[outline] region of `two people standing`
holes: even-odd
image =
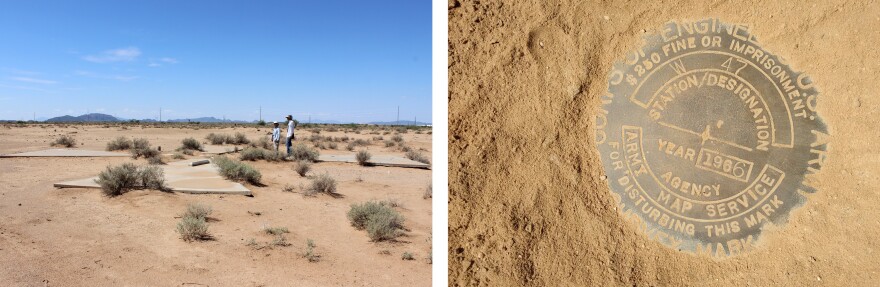
[[[292,118],[292,115],[288,115],[286,116],[288,124],[286,135],[286,143],[287,153],[289,156],[291,152],[292,142],[295,139],[294,129],[295,127],[295,123]],[[276,120],[273,124],[274,126],[272,133],[272,142],[274,143],[276,152],[278,151],[281,137],[280,132],[279,124]]]

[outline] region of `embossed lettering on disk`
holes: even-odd
[[[783,224],[792,210],[805,203],[806,195],[816,191],[804,182],[806,174],[818,172],[825,160],[828,136],[826,127],[815,111],[818,93],[808,75],[791,69],[783,58],[764,49],[746,25],[723,23],[713,18],[694,22],[668,23],[655,35],[647,37],[644,47],[628,53],[624,60],[615,65],[609,76],[609,91],[601,97],[602,105],[596,120],[596,138],[610,189],[617,199],[626,218],[635,222],[653,239],[677,249],[721,257],[743,253],[753,249],[762,231],[770,226]]]

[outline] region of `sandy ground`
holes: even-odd
[[[558,285],[585,286],[691,286],[695,285],[752,286],[875,286],[880,278],[880,210],[880,175],[880,137],[876,83],[880,80],[880,33],[880,5],[875,1],[634,1],[626,2],[560,1],[453,1],[449,1],[449,114],[450,128],[449,279],[454,285],[535,286]],[[715,259],[672,250],[650,239],[621,217],[606,184],[599,179],[603,172],[593,136],[594,117],[599,107],[599,96],[606,92],[610,65],[641,45],[641,34],[655,34],[669,20],[697,20],[714,16],[727,22],[750,23],[764,48],[784,57],[795,70],[806,72],[821,91],[817,108],[833,135],[827,161],[820,173],[807,179],[820,192],[808,196],[807,203],[792,213],[787,224],[764,232],[755,251],[730,258]]]
[[[431,282],[431,267],[429,263],[431,224],[431,200],[421,198],[431,179],[431,170],[362,166],[342,163],[316,163],[311,174],[328,173],[338,181],[339,199],[327,196],[303,197],[298,187],[308,185],[309,179],[298,176],[292,169],[293,163],[252,163],[263,175],[264,186],[245,185],[254,192],[254,197],[231,195],[197,195],[159,192],[150,190],[134,191],[115,198],[104,197],[97,189],[54,189],[52,183],[94,176],[108,165],[129,162],[145,164],[145,159],[115,158],[2,158],[0,165],[0,286],[399,286],[426,286]],[[77,148],[102,150],[110,139],[120,135],[143,137],[166,151],[176,148],[184,137],[202,139],[210,132],[229,133],[244,132],[253,140],[269,131],[265,128],[188,129],[166,128],[71,126],[64,128],[49,126],[20,128],[0,125],[0,154],[45,149],[58,134],[72,134],[83,144]],[[372,243],[366,233],[350,226],[345,214],[353,202],[394,199],[403,205],[398,209],[406,218],[407,233],[396,242]],[[208,204],[214,209],[209,231],[216,239],[202,242],[184,242],[175,231],[178,216],[188,203]],[[245,245],[253,238],[259,245],[271,241],[272,237],[262,232],[263,226],[286,227],[291,231],[286,237],[291,246],[259,249]],[[402,136],[410,146],[430,154],[431,135],[411,132]],[[312,264],[302,257],[308,239],[314,240],[320,261]],[[404,156],[402,152],[375,143],[368,148],[372,153]],[[320,134],[368,139],[377,135],[340,132]],[[412,252],[417,260],[401,261],[402,252]],[[293,193],[281,192],[285,183],[297,187]],[[323,153],[346,153],[341,142],[338,150]],[[300,131],[297,136],[303,140],[311,133]],[[386,249],[391,255],[379,254]]]

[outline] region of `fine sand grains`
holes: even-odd
[[[880,239],[880,219],[877,172],[880,168],[880,134],[873,127],[879,123],[876,85],[880,71],[877,46],[880,42],[880,3],[865,1],[772,2],[758,1],[661,1],[616,3],[592,1],[496,1],[449,1],[449,148],[450,162],[449,261],[450,283],[458,285],[536,286],[555,285],[757,285],[873,285],[880,277],[880,254],[875,243]],[[713,259],[673,250],[651,240],[620,215],[605,183],[599,178],[604,174],[593,139],[593,118],[599,106],[599,96],[607,91],[607,75],[612,63],[641,45],[641,35],[657,32],[669,20],[696,20],[709,17],[752,25],[763,47],[786,58],[794,69],[809,74],[821,92],[818,108],[833,135],[827,161],[821,173],[807,179],[819,192],[809,196],[806,204],[792,213],[787,224],[765,232],[752,252],[728,259]]]

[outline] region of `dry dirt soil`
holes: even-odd
[[[453,1],[449,1],[449,205],[449,280],[454,285],[536,286],[559,285],[584,286],[733,286],[877,286],[880,268],[880,139],[877,84],[880,79],[880,5],[875,1],[500,1]],[[599,107],[599,96],[607,90],[610,65],[641,45],[642,34],[656,34],[666,21],[698,20],[711,17],[734,23],[750,23],[764,48],[786,58],[793,69],[808,73],[820,91],[818,111],[828,125],[832,137],[828,157],[821,172],[807,179],[819,192],[809,195],[805,205],[793,211],[787,224],[763,233],[754,251],[730,258],[716,259],[670,249],[649,239],[621,216],[605,182],[599,179],[603,173],[593,136],[594,117]]]
[[[115,158],[0,158],[0,286],[400,286],[426,286],[431,282],[431,267],[429,263],[431,226],[431,199],[422,199],[431,178],[431,170],[382,167],[366,167],[344,163],[315,163],[311,174],[328,173],[337,180],[341,199],[328,196],[304,197],[300,186],[308,186],[309,179],[300,177],[292,169],[293,163],[249,162],[262,172],[264,186],[244,185],[254,192],[254,197],[235,195],[199,195],[140,190],[112,198],[104,197],[98,189],[53,189],[52,183],[94,176],[109,165],[130,162],[146,165],[145,159]],[[20,127],[0,126],[0,154],[45,149],[59,134],[71,134],[82,144],[79,149],[103,150],[109,140],[121,135],[145,138],[165,151],[177,148],[184,137],[203,139],[206,134],[243,132],[252,140],[267,134],[268,128],[204,129],[80,126],[59,127],[54,125]],[[372,200],[398,200],[408,231],[395,242],[371,242],[366,232],[352,228],[345,215],[351,204]],[[174,230],[180,215],[189,203],[201,203],[213,207],[209,230],[214,240],[185,243]],[[431,134],[410,132],[402,136],[409,146],[430,156]],[[273,237],[263,232],[265,226],[288,228],[287,240],[292,246],[263,248]],[[367,148],[373,153],[403,156],[403,152],[376,142]],[[313,264],[303,257],[308,239],[314,240],[320,261]],[[378,135],[336,131],[320,135],[369,139]],[[321,153],[349,153],[340,142],[338,150],[322,150]],[[404,252],[412,252],[416,260],[405,261],[400,258]],[[294,185],[294,192],[282,192],[284,184]],[[311,132],[298,131],[299,139],[307,138]],[[247,246],[252,238],[258,246]]]

